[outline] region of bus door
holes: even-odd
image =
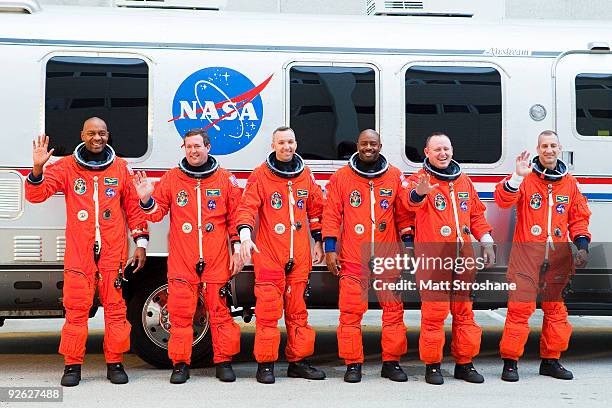
[[[555,125],[563,148],[562,157],[569,167],[571,173],[577,176],[583,193],[588,199],[592,215],[590,228],[593,238],[589,264],[586,270],[578,272],[573,284],[575,289],[596,297],[603,296],[612,301],[612,244],[609,220],[612,208],[612,53],[606,52],[575,51],[566,53],[557,60],[553,70],[555,99]]]

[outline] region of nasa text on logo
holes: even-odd
[[[260,94],[272,78],[272,74],[257,86],[243,74],[230,68],[222,67],[208,67],[197,71],[186,78],[178,88],[174,97],[172,108],[172,118],[168,122],[173,122],[181,138],[189,129],[202,128],[207,130],[212,145],[211,154],[221,155],[233,153],[247,146],[257,134],[261,126],[263,118],[263,104]]]

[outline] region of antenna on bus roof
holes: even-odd
[[[221,10],[225,8],[227,4],[227,0],[114,0],[114,7],[141,8],[175,9],[205,10]]]
[[[429,0],[413,1],[391,0],[366,0],[366,15],[406,16],[447,17],[484,18],[497,18],[502,19],[505,15],[505,4],[504,0]]]
[[[37,0],[18,0],[16,1],[4,1],[0,2],[0,12],[13,12],[33,14],[42,10],[41,6]]]

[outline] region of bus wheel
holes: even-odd
[[[167,356],[170,324],[169,314],[167,310],[168,284],[164,281],[156,281],[142,286],[136,289],[128,304],[127,317],[132,326],[131,335],[131,350],[146,362],[158,368],[172,368],[172,363]],[[211,365],[213,355],[211,334],[209,328],[208,314],[204,307],[204,298],[200,295],[193,322],[193,346],[191,367],[201,367]]]

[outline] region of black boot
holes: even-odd
[[[484,383],[484,377],[480,374],[479,374],[471,362],[466,364],[456,364],[454,371],[454,378],[463,380],[470,383]]]
[[[560,364],[558,359],[542,359],[539,371],[539,374],[553,377],[559,379],[568,380],[572,380],[573,376],[572,372],[566,369]]]
[[[401,367],[398,361],[384,361],[382,367],[381,373],[381,377],[390,379],[390,380],[398,382],[405,382],[409,379]]]
[[[304,359],[296,362],[290,362],[288,366],[287,373],[287,377],[298,378],[302,378],[312,380],[322,380],[326,378],[325,372],[316,368],[312,366]]]
[[[73,364],[71,365],[67,365],[65,366],[63,375],[61,379],[61,385],[68,387],[77,386],[81,379],[81,364]]]
[[[274,362],[268,362],[266,363],[259,363],[256,375],[256,379],[259,383],[266,384],[271,384],[275,383],[274,368]]]
[[[107,363],[107,378],[114,384],[124,384],[128,383],[128,377],[123,367],[122,363]]]
[[[437,385],[441,385],[444,383],[444,379],[442,375],[440,367],[441,365],[439,362],[434,364],[427,364],[426,366],[425,381],[430,384]]]
[[[216,378],[223,382],[233,382],[236,380],[236,376],[234,372],[230,361],[225,361],[220,363],[216,364]]]
[[[182,384],[186,382],[190,378],[189,367],[185,362],[180,362],[175,365],[172,373],[170,379],[170,383],[175,384]]]
[[[509,359],[503,359],[504,363],[501,379],[508,382],[516,382],[519,380],[519,376],[517,364],[517,360]]]
[[[353,363],[346,366],[346,371],[344,377],[344,381],[348,383],[357,383],[361,382],[362,376],[362,363]]]

